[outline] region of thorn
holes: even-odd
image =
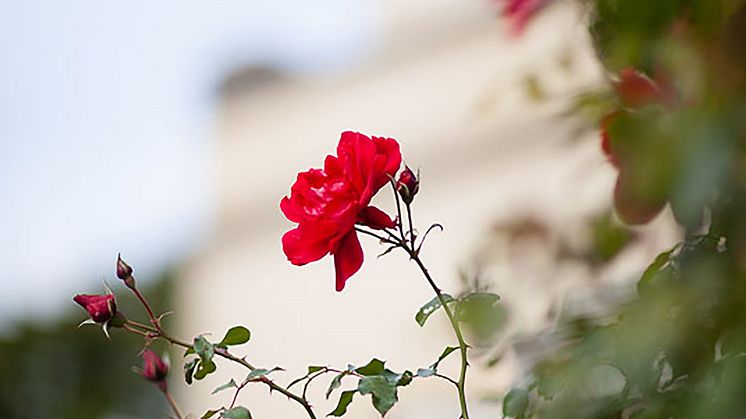
[[[78,326],[78,328],[79,328],[85,325],[92,324],[96,324],[96,322],[89,318],[81,322]]]
[[[111,338],[108,330],[109,326],[109,321],[108,321],[104,323],[102,327],[103,331],[107,338],[107,339],[111,340]]]

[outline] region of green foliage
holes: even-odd
[[[245,343],[249,341],[251,335],[249,330],[242,326],[235,326],[228,330],[226,334],[222,340],[216,345],[222,347],[240,345]]]
[[[131,367],[142,363],[137,354],[142,348],[142,340],[119,329],[110,329],[111,340],[107,340],[98,326],[76,327],[87,315],[70,301],[69,309],[55,319],[43,324],[23,323],[9,326],[8,334],[0,338],[0,400],[0,418],[33,419],[50,418],[67,419],[121,417],[137,417],[142,418],[163,417],[168,408],[162,395],[150,384],[132,372]],[[171,304],[165,299],[171,286],[170,276],[166,275],[144,289],[153,304],[163,308]],[[141,307],[135,299],[123,293],[117,300],[118,307],[135,319],[140,319]],[[93,292],[100,290],[101,281],[94,281],[85,290]],[[160,353],[169,347],[158,343],[151,346]]]
[[[435,297],[420,308],[416,314],[415,317],[416,322],[421,326],[423,326],[429,317],[442,306],[439,297]],[[451,302],[455,301],[453,297],[447,294],[443,294],[443,298],[447,305],[451,303]]]
[[[441,361],[445,359],[449,355],[454,352],[458,350],[458,347],[447,347],[442,353],[437,360],[437,361],[432,364],[426,368],[421,368],[417,370],[416,375],[423,378],[429,377],[434,375],[437,373],[437,369]]]
[[[340,417],[346,414],[348,406],[352,402],[354,394],[358,391],[356,390],[349,391],[345,391],[341,393],[339,401],[335,409],[326,416],[331,416]]]
[[[500,331],[504,324],[506,317],[506,313],[503,307],[499,303],[500,297],[496,294],[485,292],[474,292],[459,298],[455,306],[455,316],[478,341],[489,341]]]
[[[523,389],[512,389],[505,397],[503,401],[503,413],[505,417],[523,418],[529,402],[529,392]]]
[[[214,389],[211,394],[215,394],[223,390],[230,388],[235,388],[238,386],[232,378],[230,381]]]
[[[221,418],[232,419],[251,419],[252,417],[249,410],[247,408],[238,406],[240,407],[235,407],[221,412]]]

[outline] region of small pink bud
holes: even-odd
[[[115,299],[113,294],[94,295],[82,294],[74,296],[73,300],[84,308],[92,320],[97,323],[105,323],[115,317],[116,313],[117,313]]]
[[[123,280],[126,286],[132,289],[136,288],[135,287],[135,281],[132,275],[133,271],[132,267],[127,264],[121,257],[121,254],[118,254],[116,266],[116,274],[119,279]]]
[[[143,368],[140,374],[143,378],[156,383],[160,386],[165,386],[165,378],[168,372],[168,366],[161,357],[151,350],[147,349],[142,352],[143,364]]]
[[[419,181],[412,170],[406,165],[405,169],[400,173],[397,185],[398,192],[406,204],[411,204],[419,189]]]

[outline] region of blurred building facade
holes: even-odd
[[[594,141],[575,141],[577,125],[559,118],[574,95],[603,81],[578,10],[565,4],[548,9],[521,38],[509,38],[487,2],[382,0],[383,37],[377,50],[358,67],[333,74],[290,76],[257,67],[230,76],[225,84],[214,150],[213,180],[219,212],[209,242],[186,264],[178,288],[179,334],[186,337],[213,330],[215,339],[238,322],[252,330],[252,342],[238,351],[260,367],[284,367],[275,378],[284,384],[303,374],[307,365],[363,365],[376,356],[396,371],[428,366],[454,339],[443,315],[434,316],[423,329],[414,322],[415,311],[432,297],[428,285],[403,255],[391,254],[376,260],[383,249],[370,239],[361,238],[367,260],[342,293],[334,292],[333,262],[330,257],[300,268],[286,262],[279,239],[292,226],[279,211],[279,203],[300,171],[321,166],[324,156],[334,152],[340,133],[346,129],[399,140],[406,163],[421,170],[422,187],[415,203],[416,222],[421,229],[439,221],[446,230],[429,238],[422,256],[443,289],[458,292],[458,271],[477,264],[496,222],[522,216],[543,218],[554,226],[573,226],[581,217],[608,206],[614,175]],[[553,301],[571,281],[542,282],[536,278],[552,274],[549,262],[532,259],[533,272],[512,272],[498,266],[485,273],[495,283],[492,290],[523,309],[517,326],[538,328],[545,323]],[[423,380],[399,391],[400,403],[387,415],[392,418],[456,418],[458,405],[453,387],[442,381]],[[476,361],[468,386],[475,418],[497,417],[498,406],[479,399],[505,391],[522,370],[519,363],[504,362],[495,370],[480,369]],[[184,409],[198,415],[230,400],[229,391],[210,397],[211,390],[232,378],[241,379],[243,371],[221,362],[217,373],[185,390],[183,382],[177,386]],[[258,385],[244,390],[239,400],[259,418],[302,418],[300,407]],[[320,416],[332,411],[338,396],[323,398],[329,380],[319,380],[309,392]],[[366,398],[356,398],[346,418],[379,417]],[[392,211],[391,193],[385,189],[376,200],[376,206]],[[589,273],[568,271],[562,277],[579,277]],[[457,372],[456,363],[445,362],[445,371]],[[526,85],[534,87],[534,98],[527,94]],[[661,244],[653,242],[646,256]]]

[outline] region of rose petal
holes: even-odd
[[[338,229],[334,223],[324,222],[315,222],[317,223],[302,224],[298,227],[285,233],[282,238],[283,251],[288,259],[292,264],[300,266],[312,262],[317,261],[330,252],[330,243]]]
[[[395,222],[384,212],[376,207],[372,206],[368,206],[361,211],[359,223],[374,229],[392,228],[396,226]]]
[[[334,260],[336,276],[336,291],[342,291],[348,278],[358,271],[362,265],[364,258],[361,246],[359,240],[354,229],[344,236],[339,245],[334,255]]]

